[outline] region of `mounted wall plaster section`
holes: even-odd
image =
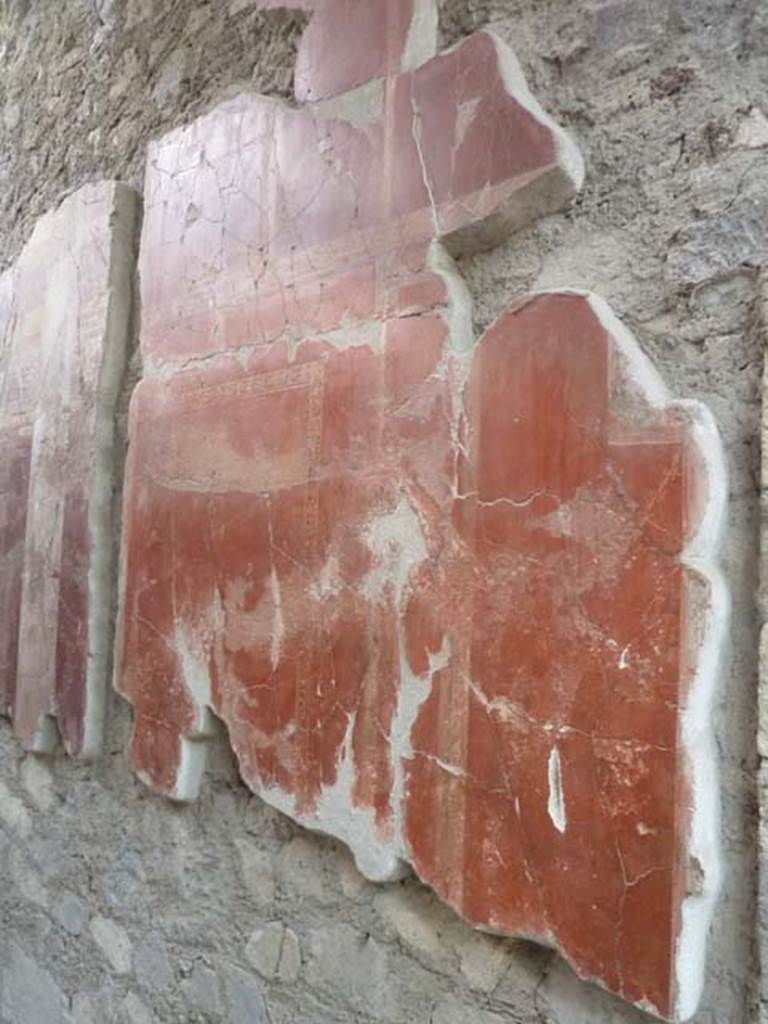
[[[469,298],[446,250],[489,245],[522,223],[567,203],[582,181],[578,152],[531,98],[511,52],[485,32],[412,69],[412,53],[428,53],[433,23],[423,3],[366,3],[378,29],[369,34],[358,4],[329,2],[316,14],[299,56],[301,109],[246,95],[157,142],[150,151],[141,259],[143,352],[148,373],[133,396],[125,499],[120,641],[116,686],[135,708],[132,764],[149,786],[178,800],[195,798],[213,713],[225,722],[246,784],[297,821],[345,840],[370,879],[394,879],[409,866],[475,926],[555,945],[580,974],[665,1017],[683,1017],[695,1007],[703,974],[703,950],[717,877],[716,830],[708,709],[724,615],[722,589],[712,563],[724,486],[717,431],[701,406],[674,403],[627,332],[598,298],[573,292],[520,298],[475,344]],[[357,40],[353,65],[335,39]]]
[[[50,751],[60,736],[68,753],[90,757],[98,752],[101,740],[111,637],[112,569],[113,438],[115,409],[125,362],[134,264],[135,192],[113,182],[83,187],[40,220],[14,267],[0,280],[0,713],[12,717],[16,735],[27,750]]]

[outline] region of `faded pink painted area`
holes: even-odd
[[[462,228],[485,223],[512,205],[530,219],[558,204],[574,188],[558,164],[552,132],[506,92],[493,38],[479,33],[446,57],[438,57],[412,73],[390,78],[381,94],[381,112],[364,125],[254,97],[239,97],[151,146],[146,184],[146,216],[141,256],[143,291],[142,347],[153,364],[272,342],[286,332],[320,332],[400,312],[402,289],[440,289],[425,267],[426,251],[436,235],[449,237]],[[445,103],[445,95],[456,96],[458,108]],[[423,133],[428,147],[416,144]]]
[[[0,439],[2,454],[0,461],[0,607],[4,611],[0,618],[0,713],[7,715],[12,713],[15,700],[18,630],[21,595],[24,533],[29,475],[30,439],[29,419],[25,401],[29,374],[13,359],[6,356],[3,378],[3,415]],[[13,320],[13,280],[10,272],[5,272],[0,279],[0,349],[5,351]]]
[[[295,75],[295,93],[299,102],[311,102],[338,95],[361,86],[375,79],[392,77],[403,69],[402,64],[416,8],[429,6],[416,0],[390,0],[386,3],[361,4],[356,0],[325,0],[316,6],[300,44]],[[434,55],[434,39],[433,43],[429,56]]]
[[[88,513],[97,496],[97,420],[104,410],[102,374],[109,308],[113,218],[117,204],[115,185],[89,186],[67,199],[58,210],[42,219],[18,260],[0,284],[0,336],[4,338],[0,368],[0,615],[0,712],[12,717],[17,738],[29,749],[47,749],[57,728],[69,753],[84,753],[89,702],[87,677],[95,639],[89,635],[89,574],[96,551]],[[105,648],[109,638],[101,636],[98,642]]]

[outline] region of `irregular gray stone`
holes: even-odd
[[[468,932],[456,948],[459,955],[461,972],[472,989],[489,993],[495,989],[510,964],[513,947],[511,943],[477,932]]]
[[[221,1010],[221,995],[219,979],[215,971],[199,963],[196,962],[189,977],[182,982],[181,989],[185,999],[190,1006],[208,1014],[219,1014]]]
[[[95,943],[102,952],[116,974],[121,975],[130,973],[132,966],[132,943],[125,929],[114,921],[97,915],[91,922],[90,929]]]
[[[15,849],[10,857],[11,867],[11,872],[14,884],[19,893],[28,901],[44,909],[49,907],[49,895],[43,880],[33,861],[21,849]]]
[[[0,965],[0,1014],[4,1024],[57,1024],[63,1020],[63,995],[50,974],[18,948],[13,945],[9,959]]]
[[[22,838],[28,838],[32,831],[32,823],[29,814],[21,800],[12,794],[4,783],[0,782],[0,821]]]
[[[440,907],[429,893],[416,889],[394,886],[385,889],[374,897],[373,904],[378,915],[395,933],[400,940],[416,952],[425,956],[432,961],[445,962],[450,956],[450,949],[446,939],[446,921],[451,917],[444,907]]]
[[[295,982],[300,972],[300,954],[298,938],[295,933],[281,922],[271,922],[263,928],[254,931],[246,947],[246,958],[264,978],[290,983]]]
[[[752,107],[740,124],[735,139],[736,146],[747,148],[760,148],[768,146],[768,119],[759,107]]]
[[[155,1019],[149,1008],[146,1005],[135,993],[129,992],[126,997],[121,1006],[121,1016],[127,1024],[153,1024]]]
[[[101,23],[109,28],[113,28],[117,18],[117,11],[118,5],[116,0],[93,0],[97,15]]]
[[[27,792],[39,811],[49,811],[54,803],[53,786],[53,780],[50,768],[38,755],[28,754],[21,767],[21,776],[22,782]]]
[[[78,992],[73,996],[71,1009],[66,1018],[68,1024],[104,1024],[115,1019],[115,1013],[111,991],[107,987],[95,992]]]
[[[22,112],[20,103],[10,102],[6,104],[3,113],[3,119],[5,127],[8,132],[12,132],[17,127],[21,120],[21,114]]]
[[[141,984],[151,991],[158,992],[172,985],[174,981],[174,973],[168,955],[166,946],[161,936],[155,934],[137,948],[134,957],[134,966],[135,972]]]
[[[222,967],[228,1010],[227,1018],[228,1024],[270,1024],[266,1005],[259,986],[249,974],[231,964],[226,964]]]
[[[317,929],[310,933],[310,958],[306,972],[310,984],[328,988],[330,997],[344,1001],[354,1010],[368,1013],[379,1019],[388,1019],[397,1013],[396,997],[391,983],[387,951],[372,936],[364,934],[345,924],[337,924],[327,928]]]
[[[679,233],[669,253],[667,270],[672,281],[677,284],[697,284],[716,277],[732,273],[746,264],[759,264],[764,258],[767,246],[766,227],[768,220],[768,199],[745,196],[731,204],[727,210],[692,224]]]
[[[268,904],[274,900],[276,891],[276,884],[272,857],[265,851],[261,850],[252,843],[244,839],[236,839],[235,844],[240,858],[243,880],[248,892],[258,904]]]
[[[162,108],[172,104],[181,89],[186,69],[188,56],[186,49],[177,47],[164,62],[161,68],[152,93],[154,99],[158,106]]]
[[[124,847],[116,855],[106,871],[103,880],[104,896],[108,905],[115,911],[126,914],[131,912],[139,899],[146,880],[143,861],[138,852],[131,847]]]
[[[475,1007],[470,1007],[453,999],[447,999],[438,1004],[431,1018],[430,1024],[468,1024],[471,1020],[471,1024],[505,1024],[505,1018],[497,1014],[480,1010]]]
[[[282,889],[287,893],[294,894],[323,902],[328,900],[332,869],[326,849],[316,837],[308,835],[297,835],[282,848],[277,860],[277,872]]]
[[[84,929],[87,919],[87,905],[74,894],[65,892],[58,900],[53,910],[54,916],[60,925],[72,936],[79,936]]]

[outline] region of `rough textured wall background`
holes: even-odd
[[[115,699],[104,756],[95,767],[23,757],[0,722],[0,1020],[5,1024],[192,1022],[515,1024],[639,1024],[646,1017],[579,981],[547,950],[472,933],[413,880],[380,888],[366,883],[336,844],[303,832],[244,790],[222,735],[201,802],[180,808],[149,796],[131,777],[125,758],[130,715]],[[724,889],[710,948],[709,982],[696,1024],[737,1024],[758,1019],[757,885],[756,620],[760,378],[762,354],[758,269],[766,259],[766,149],[752,108],[768,96],[768,7],[763,0],[448,0],[441,11],[444,43],[488,22],[517,50],[535,94],[580,143],[589,167],[586,188],[577,205],[462,266],[476,299],[478,327],[487,324],[515,293],[534,287],[581,286],[600,291],[633,330],[676,394],[707,401],[720,422],[729,459],[731,499],[723,563],[733,590],[732,650],[715,711],[723,794]],[[145,140],[246,85],[285,95],[300,18],[282,11],[258,12],[248,0],[0,0],[0,266],[14,257],[37,215],[82,182],[112,173],[140,185]]]

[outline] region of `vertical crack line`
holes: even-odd
[[[413,116],[412,121],[412,132],[422,173],[423,181],[428,195],[434,228],[436,237],[440,236],[440,228],[437,207],[428,174],[421,139],[421,131],[422,117],[415,98],[413,88],[413,76],[411,78],[409,93]]]

